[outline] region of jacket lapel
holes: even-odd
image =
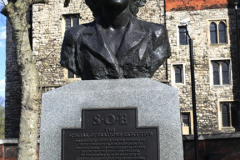
[[[101,32],[101,26],[99,23],[99,19],[97,19],[93,25],[86,28],[82,34],[82,40],[83,44],[87,46],[90,51],[91,49],[91,53],[96,55],[96,57],[101,57],[105,60],[120,74],[120,69],[119,64],[120,62],[121,64],[124,59],[124,57],[130,53],[138,46],[142,43],[146,34],[142,24],[137,22],[137,20],[133,15],[130,20],[130,23],[126,24],[128,25],[125,32],[119,48],[116,54],[111,50],[107,41],[108,40],[104,40],[104,37]],[[138,56],[142,57],[142,54]]]
[[[118,62],[115,55],[109,47],[109,46],[105,40],[104,42],[104,36],[102,36],[101,30],[101,26],[98,22],[99,19],[97,19],[94,26],[88,26],[82,34],[82,40],[83,44],[87,46],[90,51],[91,49],[91,53],[96,55],[96,57],[101,57],[105,60],[114,68],[115,68],[118,73],[119,73],[119,67]]]
[[[128,25],[127,30],[126,30],[120,46],[118,51],[116,55],[117,57],[121,59],[126,55],[132,52],[133,50],[134,49],[141,44],[144,39],[144,37],[146,33],[141,24],[136,22],[136,19],[133,15],[130,20],[131,21]]]

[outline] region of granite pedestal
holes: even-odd
[[[159,132],[160,160],[183,160],[183,149],[181,128],[179,103],[178,96],[178,91],[177,89],[161,83],[157,81],[146,78],[141,78],[137,79],[102,80],[78,81],[48,92],[43,94],[42,100],[41,119],[40,142],[40,160],[61,160],[61,128],[81,128],[82,109],[93,108],[118,108],[137,107],[138,111],[138,126],[159,126]]]

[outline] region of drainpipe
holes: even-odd
[[[239,38],[238,23],[238,10],[237,6],[239,2],[238,0],[234,0],[235,9],[236,19],[236,26],[237,40],[237,45],[236,43],[237,48],[238,62],[239,75],[238,78],[239,81],[238,81],[240,85],[240,62],[239,47]]]
[[[197,124],[196,107],[196,100],[195,83],[194,69],[194,65],[193,48],[193,41],[189,34],[188,25],[190,21],[190,19],[187,19],[180,21],[181,24],[185,24],[186,26],[186,33],[189,39],[189,45],[190,57],[190,61],[191,77],[192,94],[193,116],[194,122],[194,137],[195,153],[195,160],[199,160],[198,151],[198,137]]]

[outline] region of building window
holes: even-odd
[[[213,85],[222,85],[231,84],[230,81],[231,83],[231,79],[230,72],[231,74],[230,65],[230,60],[213,60],[211,61],[212,67],[212,79]]]
[[[190,117],[190,112],[183,112],[182,114],[181,112],[181,117],[182,127],[182,131],[183,135],[187,135],[191,134],[191,124],[190,126],[191,122]]]
[[[189,126],[189,113],[182,113],[182,120],[183,124],[182,122],[183,126]]]
[[[180,66],[176,66],[174,67],[175,69],[175,83],[182,83],[182,78],[183,80],[182,75],[182,67]]]
[[[211,44],[216,44],[227,43],[227,32],[226,27],[227,29],[226,21],[224,20],[217,20],[215,21],[210,21],[210,40]]]
[[[63,32],[62,36],[63,34],[64,36],[64,32],[68,29],[72,27],[74,27],[78,25],[79,25],[79,21],[80,17],[79,14],[66,14],[68,15],[63,15],[64,19],[63,24],[63,29],[64,27]],[[80,78],[80,76],[76,75],[72,72],[68,70],[68,78]]]
[[[217,43],[217,27],[215,23],[213,21],[210,25],[210,32],[211,40],[211,44],[213,44]]]
[[[222,127],[239,127],[240,125],[239,120],[240,122],[240,115],[239,102],[222,102],[220,103],[221,109],[222,125]]]
[[[72,72],[68,70],[68,78],[82,78],[80,76],[76,75]]]
[[[67,15],[63,15],[65,23],[64,28],[65,26],[65,31],[70,28],[73,27],[77,26],[78,24],[79,26],[79,14],[71,14]]]
[[[174,64],[172,70],[173,70],[172,77],[172,82],[176,84],[184,84],[184,65],[182,64]]]
[[[218,32],[219,30],[219,43],[226,43],[226,27],[225,23],[221,22],[219,24],[218,30],[219,28]]]
[[[219,85],[220,84],[219,79],[220,79],[219,76],[219,66],[220,66],[218,62],[212,62],[213,68],[213,79],[214,85]]]
[[[179,41],[180,45],[187,45],[188,43],[187,33],[187,29],[186,26],[179,26]]]

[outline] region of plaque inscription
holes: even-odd
[[[136,108],[120,108],[118,109],[83,109],[82,112],[83,117],[82,120],[82,124],[83,128],[66,128],[62,129],[62,160],[159,160],[159,138],[158,127],[137,127],[137,117]]]

